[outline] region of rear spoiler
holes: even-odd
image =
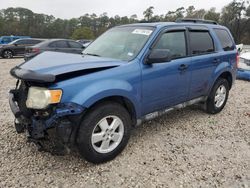
[[[42,83],[51,83],[55,81],[56,79],[57,78],[53,75],[49,74],[44,74],[38,73],[34,71],[23,69],[17,66],[10,70],[10,74],[14,77],[21,80],[33,82]]]

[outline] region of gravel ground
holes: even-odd
[[[14,87],[15,81],[9,74],[10,68],[23,61],[20,57],[19,59],[8,60],[0,59],[0,133],[0,187],[250,187],[250,83],[243,81],[237,81],[230,94],[229,100],[224,110],[219,115],[209,115],[195,107],[191,107],[181,110],[172,112],[167,115],[150,122],[146,123],[132,131],[132,135],[129,143],[125,150],[114,161],[99,165],[95,165],[88,163],[76,154],[64,156],[52,156],[51,154],[37,151],[34,145],[27,143],[24,135],[18,135],[15,131],[13,124],[14,118],[10,111],[7,98],[9,89]]]

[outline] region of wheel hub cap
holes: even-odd
[[[119,117],[115,116],[107,116],[99,121],[95,127],[92,133],[91,140],[92,145],[95,150],[100,153],[107,153],[112,151],[119,145],[122,140],[124,133],[124,127],[123,123]]]
[[[226,97],[226,89],[224,85],[220,85],[222,86],[218,87],[217,92],[216,90],[215,98],[214,102],[216,107],[219,108],[224,104]]]

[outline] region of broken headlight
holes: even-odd
[[[50,90],[46,88],[38,87],[30,87],[28,93],[28,95],[26,103],[27,108],[36,109],[43,109],[47,108],[49,104],[55,104],[60,102],[61,100],[62,94],[62,90],[58,89],[54,90]]]

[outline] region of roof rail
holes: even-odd
[[[210,20],[198,19],[188,18],[184,18],[182,19],[178,19],[174,22],[180,23],[183,22],[196,23],[211,24],[217,25],[219,24],[215,21]]]

